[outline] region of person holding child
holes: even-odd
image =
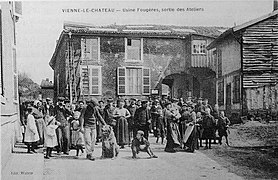
[[[50,159],[48,158],[53,156],[51,156],[52,150],[53,148],[58,145],[57,137],[56,132],[56,130],[60,124],[60,123],[56,121],[56,119],[52,116],[47,115],[45,118],[46,120],[46,125],[45,132],[44,137],[45,135],[45,140],[44,144],[46,148],[46,154],[45,158],[48,159]]]
[[[137,154],[141,151],[143,152],[147,152],[151,158],[158,158],[157,156],[153,154],[152,150],[151,150],[149,141],[145,138],[144,137],[144,132],[140,130],[137,133],[136,137],[133,139],[131,147],[132,151],[132,158],[135,159],[137,158]]]

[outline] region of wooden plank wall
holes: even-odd
[[[265,86],[257,88],[249,88],[245,90],[246,92],[247,107],[248,111],[257,110],[270,110],[273,112],[278,112],[278,84],[275,86]]]
[[[270,85],[268,84],[275,85],[278,81],[278,48],[278,19],[277,15],[265,20],[257,24],[253,25],[249,27],[242,33],[243,43],[243,72],[244,76],[243,83],[244,88],[248,88],[257,87],[264,85]]]

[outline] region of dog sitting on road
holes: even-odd
[[[118,145],[116,141],[115,135],[111,126],[107,125],[102,127],[102,154],[101,158],[110,158],[115,159],[119,153],[119,149]]]

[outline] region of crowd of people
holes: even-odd
[[[212,108],[207,99],[198,98],[197,103],[189,98],[185,101],[182,99],[170,98],[164,96],[161,98],[156,98],[152,100],[124,99],[120,98],[116,100],[109,98],[105,101],[97,101],[94,97],[87,101],[80,101],[76,104],[71,104],[69,100],[62,97],[59,97],[55,106],[51,99],[47,98],[45,102],[37,100],[33,102],[27,101],[21,105],[21,121],[24,128],[23,140],[26,144],[28,148],[28,153],[36,153],[35,149],[43,147],[46,149],[45,158],[52,157],[52,150],[55,149],[58,155],[62,153],[68,156],[70,149],[76,149],[76,156],[79,157],[79,151],[84,152],[84,146],[86,153],[86,159],[95,160],[93,153],[96,144],[101,141],[102,133],[102,126],[108,125],[113,127],[117,143],[122,149],[126,146],[131,146],[133,157],[136,157],[136,152],[138,153],[140,149],[136,145],[142,143],[146,145],[145,149],[151,157],[157,157],[152,153],[148,139],[151,132],[156,138],[156,143],[164,144],[166,139],[165,151],[170,152],[183,151],[192,152],[202,146],[202,140],[205,140],[205,149],[211,148],[212,141],[216,141],[216,132],[218,132],[219,139],[219,144],[222,144],[222,138],[224,135],[228,146],[228,128],[230,121],[225,115],[224,111],[220,111],[217,104]]]

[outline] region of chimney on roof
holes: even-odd
[[[273,0],[273,11],[274,11],[278,10],[278,0]]]
[[[46,81],[49,82],[49,78],[46,78]]]

